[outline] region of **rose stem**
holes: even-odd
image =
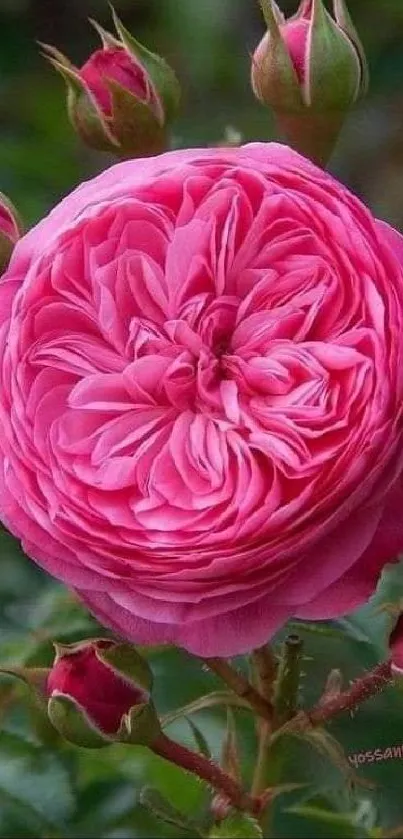
[[[270,704],[272,701],[273,689],[277,671],[277,663],[272,651],[268,645],[263,646],[255,649],[252,653],[251,658],[251,662],[255,678],[258,691]]]
[[[296,634],[291,634],[285,640],[283,644],[275,682],[273,686],[273,672],[275,665],[273,660],[272,664],[270,684],[265,668],[263,675],[265,682],[265,688],[260,681],[261,690],[269,691],[272,695],[274,689],[273,703],[274,707],[273,728],[279,727],[294,716],[297,707],[300,675],[302,640]],[[252,795],[259,795],[274,781],[273,772],[276,767],[271,766],[271,726],[266,724],[261,726],[259,736],[259,745],[258,754],[252,786]],[[265,818],[265,824],[269,816],[268,811],[266,807]]]
[[[355,680],[349,688],[324,703],[319,704],[306,713],[312,725],[316,726],[322,724],[341,712],[354,709],[354,708],[382,691],[387,685],[393,681],[393,676],[391,668],[391,662],[387,661],[380,664],[360,679]]]
[[[274,697],[274,722],[276,729],[295,716],[298,704],[298,698],[301,670],[301,666],[303,641],[297,634],[293,633],[287,636],[283,644],[282,652],[279,664]]]
[[[184,769],[196,775],[203,780],[211,787],[224,794],[234,807],[240,810],[247,811],[255,815],[259,814],[262,808],[262,803],[259,798],[255,798],[244,791],[234,779],[226,773],[216,764],[202,755],[194,752],[168,738],[165,734],[161,733],[156,739],[151,747],[154,753]]]
[[[273,715],[273,708],[271,703],[264,698],[242,674],[231,666],[225,659],[219,658],[207,658],[202,660],[205,665],[223,680],[238,696],[247,701],[252,708],[262,717],[271,722]]]

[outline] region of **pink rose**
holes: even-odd
[[[77,591],[100,620],[127,638],[140,643],[175,643],[203,656],[234,655],[260,645],[291,616],[319,620],[343,615],[368,598],[383,567],[403,546],[403,493],[400,477],[403,465],[403,238],[374,218],[340,183],[283,145],[255,143],[242,148],[177,151],[156,158],[124,162],[78,188],[18,244],[0,289],[0,353],[2,361],[0,515],[33,560]]]

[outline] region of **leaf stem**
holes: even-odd
[[[239,810],[249,812],[255,815],[259,814],[262,808],[262,802],[244,791],[236,781],[220,768],[217,764],[198,753],[193,752],[180,744],[173,741],[162,733],[156,739],[151,747],[154,753],[197,776],[214,789],[224,794],[230,801],[233,806]]]

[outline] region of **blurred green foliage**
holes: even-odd
[[[94,753],[62,744],[34,709],[19,700],[25,689],[4,678],[0,680],[0,837],[119,837],[190,836],[177,828],[159,824],[139,800],[143,785],[155,786],[173,805],[193,819],[206,810],[207,792],[198,782],[141,749],[116,746]],[[107,3],[100,0],[0,0],[0,187],[20,209],[28,226],[36,221],[74,185],[112,162],[106,155],[92,154],[78,142],[66,118],[63,84],[41,56],[37,41],[55,44],[80,65],[98,42],[86,19],[90,14],[108,28],[110,19]],[[254,101],[249,86],[250,56],[264,29],[256,0],[115,0],[116,11],[137,37],[169,60],[183,82],[183,112],[174,129],[176,146],[219,143],[229,126],[240,131],[245,140],[273,138],[271,116]],[[382,759],[356,758],[364,775],[377,786],[355,787],[354,796],[342,773],[333,766],[326,755],[313,759],[314,747],[296,741],[287,745],[288,758],[275,782],[310,781],[304,792],[279,798],[274,808],[275,836],[374,836],[374,824],[390,828],[403,818],[401,795],[401,758],[386,755],[390,746],[403,750],[403,697],[396,688],[367,704],[353,720],[348,717],[332,725],[332,733],[340,737],[348,752],[356,756],[381,750]],[[384,218],[403,228],[403,3],[399,0],[350,0],[350,8],[368,55],[372,81],[370,95],[350,119],[338,147],[331,167]],[[1,580],[0,597],[1,663],[46,665],[52,660],[52,638],[70,642],[89,635],[104,634],[63,588],[43,576],[19,551],[13,539],[2,532],[0,540]],[[307,653],[303,698],[308,704],[316,700],[330,668],[341,667],[347,681],[375,663],[384,650],[385,618],[373,614],[374,603],[353,619],[328,626],[302,628]],[[154,650],[149,652],[156,675],[156,703],[162,714],[220,686],[217,680],[183,652]],[[204,711],[193,717],[202,727],[214,756],[219,754],[225,719],[220,711]],[[244,771],[251,769],[253,728],[244,712],[239,712]],[[194,735],[185,719],[171,724],[169,733],[195,748]],[[384,582],[386,599],[402,595],[403,573],[398,569]],[[289,14],[297,5],[285,0],[280,6]]]
[[[79,65],[97,45],[97,37],[86,19],[92,15],[108,28],[111,22],[107,0],[0,0],[0,188],[10,196],[20,208],[28,224],[33,223],[76,183],[112,162],[109,157],[88,153],[75,137],[65,115],[63,83],[40,55],[39,41],[55,44]],[[135,35],[167,58],[177,71],[183,87],[183,112],[175,127],[175,141],[178,146],[219,143],[229,125],[238,129],[245,140],[272,138],[273,130],[270,114],[254,102],[249,85],[250,55],[264,30],[257,0],[115,0],[115,9]],[[350,119],[340,140],[333,162],[333,170],[370,203],[375,212],[398,226],[403,226],[403,3],[399,0],[350,0],[349,6],[368,55],[371,74],[371,94]],[[287,15],[296,10],[296,0],[282,0],[281,7]]]

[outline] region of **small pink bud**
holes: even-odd
[[[82,140],[90,147],[111,152],[123,157],[153,155],[166,150],[168,143],[168,127],[178,108],[180,89],[175,74],[164,60],[141,45],[125,28],[113,11],[113,16],[117,37],[107,32],[97,22],[91,21],[102,39],[102,47],[94,52],[80,69],[76,67],[53,46],[43,45],[46,57],[61,74],[67,85],[68,94],[67,101],[70,120]]]
[[[259,100],[273,109],[280,126],[290,143],[300,151],[323,163],[329,156],[347,112],[366,90],[368,78],[364,52],[345,5],[345,0],[333,0],[333,18],[323,5],[323,0],[302,0],[296,15],[286,20],[274,0],[260,0],[268,29],[255,51],[252,62],[251,79],[253,91]]]
[[[6,196],[0,193],[0,272],[6,268],[15,245],[22,233],[21,225],[16,210]]]

